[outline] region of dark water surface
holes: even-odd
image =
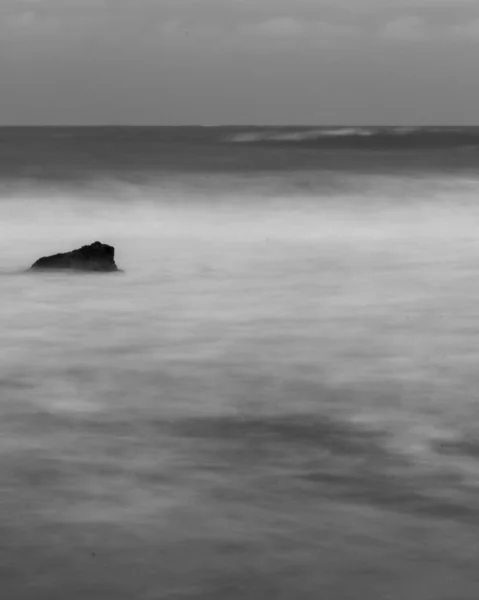
[[[416,130],[252,128],[86,129],[0,129],[0,596],[8,600],[309,599],[476,600],[479,596],[479,419],[478,415],[479,313],[479,133],[475,130]],[[22,274],[37,257],[98,240],[115,245],[124,275]]]

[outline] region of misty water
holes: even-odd
[[[478,176],[470,173],[362,173],[322,171],[308,164],[305,169],[166,174],[156,177],[106,178],[85,184],[20,179],[5,183],[0,193],[0,462],[0,565],[2,596],[9,600],[214,598],[221,599],[474,599],[478,598],[479,422],[477,406],[479,310]],[[39,256],[68,250],[96,240],[115,245],[119,275],[24,273]]]

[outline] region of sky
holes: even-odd
[[[479,0],[0,0],[0,125],[217,125],[221,124],[360,125],[479,125]]]

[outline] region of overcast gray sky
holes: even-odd
[[[0,0],[0,124],[479,124],[479,0]]]

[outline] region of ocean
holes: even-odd
[[[231,600],[477,600],[479,544],[479,128],[270,127],[68,128],[0,128],[0,577],[2,598],[9,600],[147,600],[180,599]],[[70,250],[97,240],[115,246],[117,263],[123,274],[28,273],[27,269],[38,257]]]

